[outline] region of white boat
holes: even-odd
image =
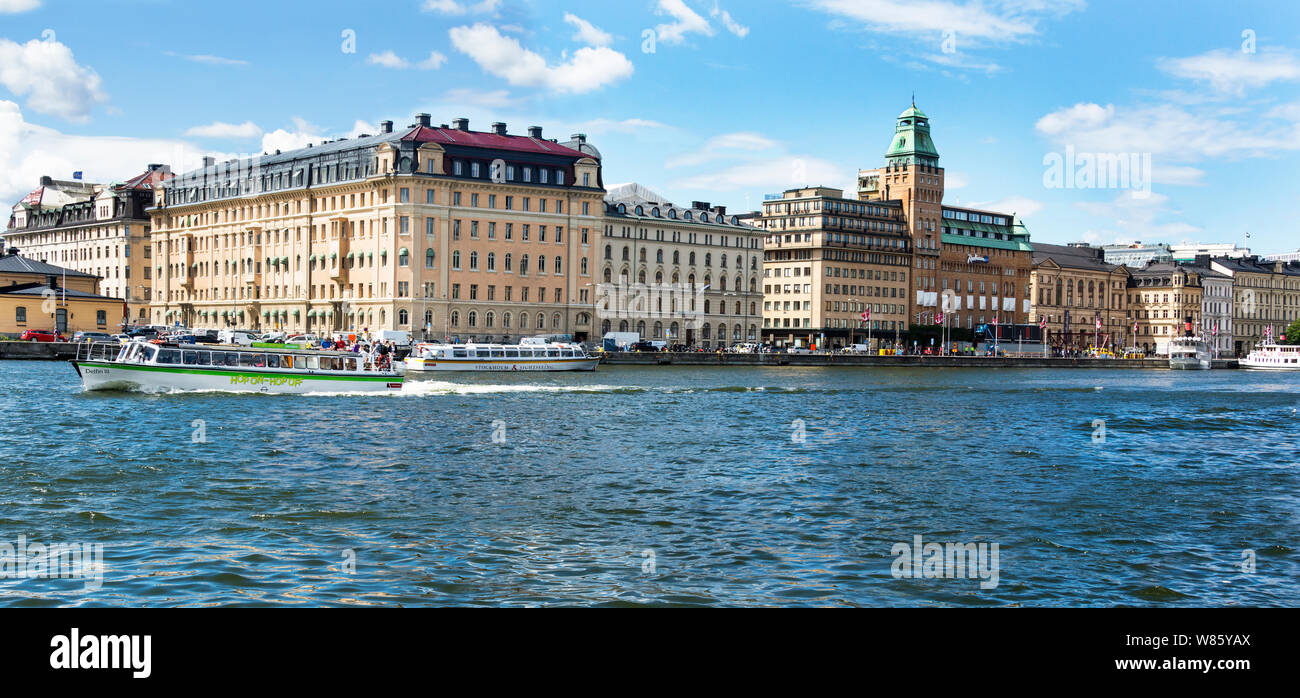
[[[115,390],[149,392],[190,391],[216,391],[246,393],[299,394],[327,392],[399,392],[404,379],[398,369],[378,370],[365,364],[365,358],[354,353],[207,345],[174,345],[133,342],[126,344],[84,344],[77,347],[77,359],[72,362],[87,391]]]
[[[488,344],[447,344],[429,343],[417,344],[405,362],[407,372],[471,372],[475,371],[524,372],[595,371],[601,358],[589,356],[580,345],[557,343],[539,339],[525,339],[516,345]]]
[[[1198,370],[1208,370],[1212,368],[1213,355],[1209,345],[1203,339],[1196,337],[1177,337],[1169,343],[1169,360],[1171,369]]]
[[[1270,342],[1259,345],[1246,357],[1239,362],[1239,366],[1244,369],[1278,371],[1300,371],[1300,346],[1288,345],[1278,345]]]

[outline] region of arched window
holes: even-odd
[[[426,250],[425,259],[426,268],[434,268],[435,254],[434,249],[430,248]]]
[[[639,321],[637,325],[637,333],[643,336],[646,334],[646,325],[645,321]]]
[[[679,251],[674,250],[672,259],[673,259],[672,263],[677,266],[680,262],[680,255]]]
[[[612,283],[612,270],[607,266],[604,270],[603,279],[605,283]]]
[[[409,259],[410,255],[409,252],[406,248],[402,248],[399,253],[398,257],[399,261],[399,267],[409,267]]]
[[[469,311],[467,315],[468,323],[468,327],[473,328],[477,327],[477,311]]]
[[[606,245],[605,248],[604,258],[607,260],[612,260],[612,245]]]
[[[582,257],[580,271],[581,275],[585,276],[589,274],[588,265],[588,261],[587,257]]]
[[[513,269],[512,254],[506,253],[504,257],[504,268],[505,272],[511,272]]]
[[[459,250],[452,252],[452,268],[456,270],[461,270],[461,256]]]
[[[521,258],[519,268],[519,273],[522,275],[527,275],[529,266],[529,259],[528,255],[522,255]]]
[[[694,266],[696,263],[696,254],[693,250],[689,255],[689,265]]]
[[[611,331],[611,324],[609,320],[603,320],[602,323],[602,327],[601,329],[602,335],[607,334]]]
[[[487,271],[496,271],[496,260],[495,253],[489,252],[487,256]]]
[[[621,320],[619,327],[619,332],[629,332],[629,322],[626,320]]]
[[[512,324],[512,313],[508,312],[505,312],[502,317],[502,327],[505,329],[510,329]]]
[[[554,313],[552,316],[552,329],[557,330],[561,328],[561,315],[558,313]]]
[[[563,271],[563,267],[562,258],[559,256],[557,256],[554,261],[554,273],[557,275],[562,275]]]
[[[477,251],[472,251],[469,258],[470,268],[471,271],[477,271],[479,267],[479,257]]]
[[[433,323],[434,316],[432,310],[426,310],[424,317],[424,323],[427,327],[431,327]]]
[[[458,310],[453,310],[450,315],[450,322],[451,326],[455,327],[459,327],[460,315]]]
[[[495,325],[495,314],[490,311],[485,314],[485,327],[489,328],[493,328]]]
[[[546,261],[546,257],[543,255],[539,255],[537,261],[537,269],[539,274],[544,274],[547,272]]]
[[[622,254],[622,261],[630,261],[630,247],[624,246]]]
[[[707,253],[706,252],[704,265],[707,267],[711,266],[711,253]]]
[[[662,264],[664,260],[664,255],[662,249],[658,249],[656,253],[656,263]]]
[[[399,320],[398,321],[400,326],[405,326],[409,325],[409,312],[405,309],[401,309],[398,316]]]

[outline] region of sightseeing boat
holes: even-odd
[[[471,372],[475,371],[528,372],[594,371],[601,358],[589,356],[580,345],[559,343],[538,339],[525,339],[518,345],[486,344],[447,344],[429,343],[417,344],[405,361],[406,372]]]
[[[367,392],[384,393],[401,391],[403,381],[399,365],[382,371],[367,365],[365,357],[356,353],[226,346],[159,344],[133,342],[125,344],[85,344],[77,346],[77,358],[72,362],[87,391],[115,390],[149,392],[188,391],[217,391],[247,393],[298,394],[329,392]]]
[[[1169,345],[1169,361],[1171,369],[1194,370],[1210,370],[1213,365],[1213,354],[1208,344],[1201,338],[1190,336],[1174,338]]]
[[[1300,346],[1275,344],[1270,341],[1258,346],[1246,357],[1240,360],[1239,365],[1242,369],[1279,371],[1300,371]]]

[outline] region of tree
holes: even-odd
[[[1285,330],[1286,344],[1291,345],[1300,345],[1300,319],[1297,319]]]

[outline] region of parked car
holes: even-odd
[[[628,351],[633,352],[659,352],[660,350],[653,342],[645,341],[640,341],[628,347]]]
[[[805,347],[790,347],[786,349],[786,353],[793,354],[811,354],[812,352],[809,348]]]
[[[254,342],[259,341],[259,336],[255,333],[247,331],[237,330],[221,330],[218,336],[218,342],[222,344],[238,345],[243,346],[251,346]]]
[[[72,342],[109,342],[114,341],[114,337],[108,333],[93,331],[79,331],[74,334]]]
[[[41,342],[49,343],[56,342],[66,342],[67,340],[64,336],[53,331],[39,330],[30,330],[30,329],[21,334],[20,341]]]
[[[684,344],[672,344],[668,349],[669,352],[680,353],[689,352],[689,347]]]

